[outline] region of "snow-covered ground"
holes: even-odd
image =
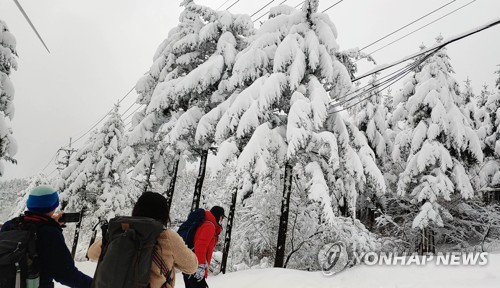
[[[302,288],[348,288],[422,288],[447,288],[486,288],[500,287],[500,254],[490,254],[488,264],[484,266],[438,266],[431,264],[424,266],[358,266],[333,276],[325,276],[320,272],[309,272],[277,268],[247,270],[216,276],[210,276],[208,281],[211,288],[252,288],[256,287],[263,288],[271,287]],[[84,262],[78,263],[78,267],[91,276],[96,263]],[[178,274],[176,287],[185,287],[182,278]]]

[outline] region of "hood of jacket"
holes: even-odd
[[[221,232],[223,229],[221,225],[219,224],[215,218],[215,217],[209,210],[205,210],[205,220],[210,222],[214,224],[215,228],[215,235],[218,236]]]

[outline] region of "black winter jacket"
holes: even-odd
[[[32,212],[26,211],[24,216],[26,221],[31,221],[36,222],[40,225],[37,231],[37,252],[39,256],[40,280],[40,288],[54,288],[54,280],[66,286],[78,288],[87,288],[91,286],[92,278],[82,273],[76,268],[70,252],[65,242],[60,225],[53,219],[45,215]],[[12,229],[15,221],[11,220],[3,225],[0,231],[7,231]]]

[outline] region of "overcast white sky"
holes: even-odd
[[[17,165],[6,164],[3,180],[30,176],[41,172],[54,154],[60,147],[68,144],[70,136],[74,140],[84,133],[135,85],[136,81],[151,65],[153,55],[161,41],[166,38],[169,30],[177,24],[180,11],[179,5],[181,1],[163,0],[19,0],[39,31],[51,51],[47,53],[32,31],[12,0],[0,0],[0,19],[4,20],[17,39],[19,70],[14,72],[11,77],[16,89],[15,101],[16,113],[13,123],[14,135],[18,142]],[[339,34],[338,41],[342,49],[364,46],[452,0],[345,0],[327,12],[337,27]],[[380,64],[391,62],[418,50],[418,46],[423,42],[428,46],[434,44],[434,39],[440,32],[446,38],[473,28],[500,16],[500,0],[478,0],[472,4],[373,55]],[[456,79],[461,82],[468,76],[472,79],[475,91],[479,92],[482,83],[493,84],[496,65],[500,63],[500,25],[451,45],[447,48],[456,72]],[[471,1],[457,0],[444,9],[422,20],[365,51],[370,52]],[[241,0],[229,10],[234,13],[253,13],[271,0]],[[226,0],[198,0],[197,3],[217,8]],[[122,111],[135,101],[135,90],[122,104]],[[320,10],[327,8],[338,0],[321,0]],[[47,175],[56,168],[52,162],[45,171]],[[289,0],[286,4],[295,6],[303,0]],[[360,72],[371,70],[371,66],[363,65]],[[87,138],[74,143],[77,149]],[[237,0],[230,0],[224,9]],[[283,1],[275,0],[274,5]]]

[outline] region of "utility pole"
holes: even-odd
[[[71,156],[76,150],[71,147],[72,143],[72,139],[70,136],[69,146],[67,147],[62,147],[58,150],[56,158],[56,161],[57,169],[61,171],[62,170],[69,166]],[[63,153],[62,157],[59,153]]]

